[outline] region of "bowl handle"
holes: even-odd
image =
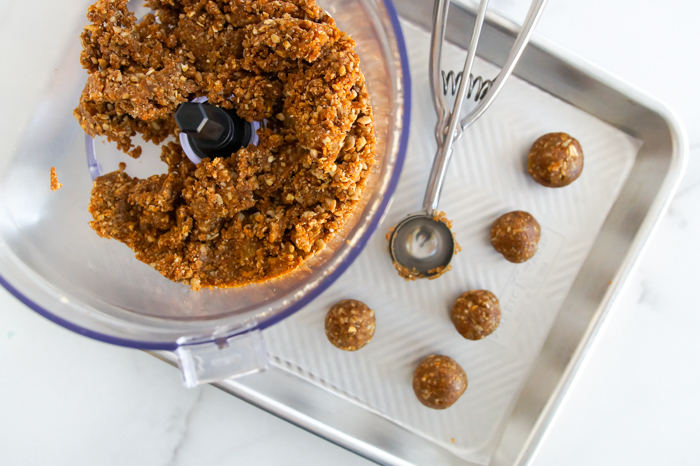
[[[254,330],[225,339],[223,338],[212,342],[196,344],[185,344],[178,347],[176,351],[183,376],[184,384],[187,388],[193,388],[201,384],[216,382],[225,379],[235,378],[266,370],[268,363],[268,359],[265,344],[260,330]]]

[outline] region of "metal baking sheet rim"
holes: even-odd
[[[688,142],[683,128],[674,112],[654,98],[604,71],[595,65],[535,34],[529,47],[534,47],[585,73],[599,82],[627,96],[629,100],[655,114],[664,121],[671,136],[672,144],[669,167],[654,200],[649,207],[612,282],[593,315],[577,347],[573,353],[557,385],[548,400],[514,461],[507,463],[520,466],[531,463],[559,412],[559,408],[566,400],[568,392],[591,351],[595,346],[609,316],[628,282],[677,189],[686,167],[688,155]],[[287,378],[294,378],[296,383],[303,383],[306,394],[313,395],[315,391],[328,392],[272,365],[266,372],[241,379],[223,381],[213,385],[223,390],[295,425],[378,463],[394,465],[411,465],[422,456],[420,449],[415,449],[410,460],[399,457],[379,445],[391,438],[391,432],[382,432],[389,435],[373,444],[350,435],[319,420],[323,413],[316,412],[316,417],[282,403],[256,389],[255,385],[261,382],[268,388]],[[489,25],[514,35],[520,29],[516,24],[490,12],[486,18]],[[168,352],[152,352],[153,355],[171,364],[177,365],[176,355]],[[473,5],[470,1],[460,0],[466,6],[467,12],[474,11]],[[453,456],[452,464],[470,464]],[[409,453],[403,445],[402,453]],[[367,416],[377,416],[368,411]],[[404,430],[398,426],[393,426],[399,430]],[[311,406],[305,407],[313,412]]]

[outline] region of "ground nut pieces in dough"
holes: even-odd
[[[329,169],[335,161],[353,124],[370,124],[372,119],[366,101],[361,95],[365,94],[364,80],[359,67],[359,58],[352,50],[354,43],[348,36],[344,36],[330,49],[328,54],[321,58],[309,68],[299,70],[288,77],[284,91],[285,97],[284,114],[285,120],[292,127],[301,145],[309,150],[313,160],[318,162],[325,170]]]
[[[374,312],[365,304],[357,300],[348,299],[339,302],[332,306],[325,318],[325,330],[327,338],[334,346],[345,351],[355,351],[364,347],[374,336],[376,323]]]
[[[311,63],[320,57],[324,49],[334,44],[341,35],[340,31],[332,25],[316,23],[312,21],[290,18],[283,19],[269,19],[264,22],[247,26],[245,31],[243,68],[256,72],[275,72],[284,71],[295,65],[297,60],[303,59]]]
[[[169,165],[169,173],[142,180],[130,177],[124,170],[107,174],[95,180],[89,209],[93,217],[91,225],[100,236],[119,240],[134,250],[136,257],[172,280],[188,284],[193,288],[238,286],[264,281],[289,273],[326,246],[343,227],[358,205],[375,159],[376,147],[371,106],[352,38],[335,27],[335,22],[310,0],[281,1],[147,0],[154,12],[138,22],[123,0],[99,0],[87,13],[91,22],[80,37],[83,43],[81,62],[89,77],[74,115],[89,136],[105,136],[135,158],[142,152],[130,142],[136,134],[155,144],[179,133],[172,115],[180,104],[203,95],[213,104],[232,109],[249,121],[267,120],[267,128],[259,130],[260,145],[243,148],[229,158],[203,161],[196,167],[185,157],[178,143],[166,143],[161,158]]]

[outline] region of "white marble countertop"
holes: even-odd
[[[697,465],[700,454],[700,406],[695,397],[700,391],[700,312],[696,311],[700,296],[697,280],[700,276],[700,215],[700,95],[696,88],[700,72],[696,48],[700,41],[696,20],[700,15],[700,4],[689,0],[551,0],[537,32],[668,103],[684,121],[692,147],[687,175],[595,349],[536,458],[534,465]],[[72,333],[40,317],[0,289],[0,465],[185,465],[196,464],[277,465],[310,464],[358,465],[370,462],[209,386],[184,390],[178,371],[144,353],[99,343]],[[0,40],[8,39],[8,32],[24,14],[20,2],[1,0],[0,5]],[[493,7],[513,19],[524,18],[527,0],[493,0]],[[55,2],[54,10],[41,13],[48,18],[67,13],[69,2]],[[7,63],[14,53],[3,40],[0,62]],[[45,29],[46,34],[66,33],[58,21]],[[50,49],[44,59],[53,59]]]

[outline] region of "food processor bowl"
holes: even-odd
[[[92,219],[87,209],[92,185],[91,169],[115,170],[119,160],[102,157],[102,163],[113,167],[87,167],[85,135],[72,114],[88,75],[79,65],[81,27],[88,23],[84,16],[61,19],[75,21],[75,31],[65,43],[51,43],[65,50],[51,82],[17,139],[18,144],[3,146],[0,165],[0,283],[27,306],[64,327],[100,341],[134,348],[177,351],[187,387],[264,369],[268,361],[260,331],[299,310],[337,280],[359,254],[385,214],[399,177],[407,145],[410,111],[410,77],[406,52],[398,17],[391,0],[321,0],[317,3],[332,15],[340,29],[354,37],[372,102],[377,140],[377,164],[373,169],[360,206],[349,222],[328,246],[296,271],[278,279],[237,288],[191,291],[188,286],[168,281],[155,270],[136,259],[128,247],[116,241],[100,238],[87,223]],[[38,68],[29,52],[13,55],[13,69]],[[139,161],[129,160],[127,172],[137,176],[150,163],[146,153]],[[53,166],[63,187],[57,192],[50,191],[49,174]],[[117,154],[116,147],[95,139],[96,152]],[[3,120],[9,123],[10,113],[4,111]],[[43,90],[25,89],[40,94]],[[91,2],[85,2],[84,13]]]

